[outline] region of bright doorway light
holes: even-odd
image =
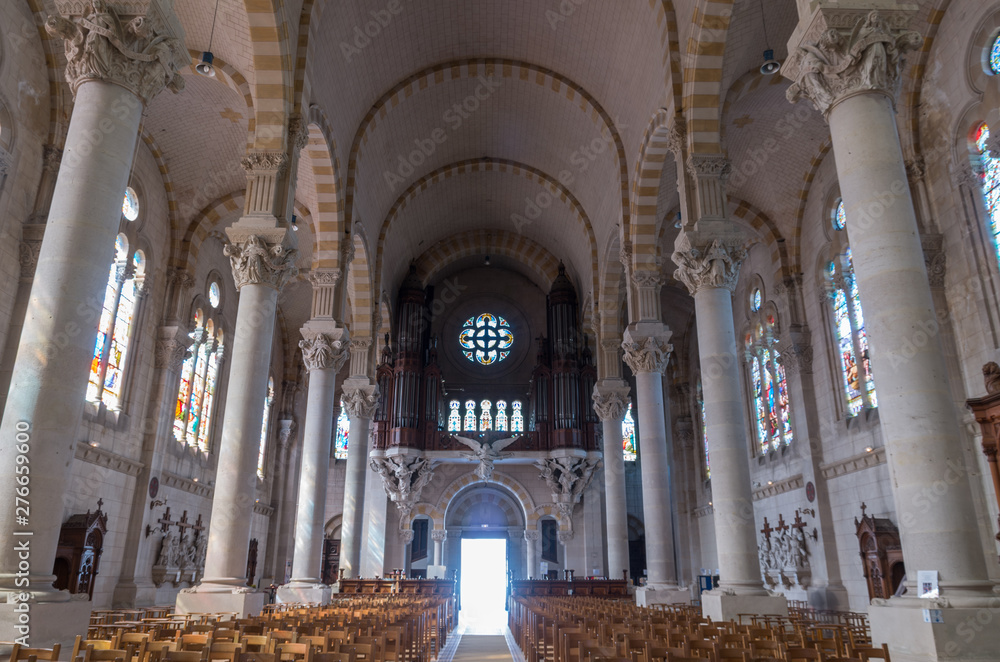
[[[506,626],[507,617],[505,604],[507,583],[506,539],[476,539],[462,538],[461,545],[461,618],[466,627],[465,634],[496,634]]]

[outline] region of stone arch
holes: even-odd
[[[178,216],[180,207],[172,181],[168,165],[158,144],[152,134],[143,129],[140,134],[140,138],[147,147],[156,165],[161,177],[164,191],[167,199],[168,217],[172,237],[171,242],[176,241],[179,230],[178,224],[179,220]]]
[[[532,521],[532,514],[536,509],[534,502],[527,490],[518,481],[504,473],[495,470],[489,483],[485,483],[471,472],[462,476],[454,481],[444,490],[437,503],[437,510],[446,516],[447,512],[457,496],[463,491],[482,484],[497,485],[503,487],[515,497],[521,509],[526,528],[533,528],[537,518]]]
[[[425,516],[432,520],[434,530],[444,529],[445,513],[439,509],[436,505],[426,502],[418,502],[412,510],[408,519],[404,521],[401,517],[400,524],[400,528],[404,530],[412,526],[413,520],[420,516]]]
[[[662,58],[665,70],[664,88],[668,91],[668,105],[672,107],[673,112],[677,112],[681,107],[683,88],[683,80],[680,68],[680,53],[676,13],[671,0],[649,0],[650,8],[655,13],[655,20],[661,29]]]
[[[779,282],[790,275],[788,252],[785,239],[771,218],[748,202],[731,197],[731,202],[737,204],[732,212],[733,216],[741,220],[762,236],[766,243],[771,249],[771,262],[776,265],[775,276]]]
[[[350,316],[351,324],[350,331],[352,339],[372,338],[373,296],[372,277],[367,245],[363,233],[359,227],[353,236],[354,256],[348,268],[347,281],[347,292],[350,303]]]
[[[342,527],[342,514],[338,514],[330,518],[324,525],[324,536],[328,538],[334,538],[333,534]]]
[[[289,47],[289,31],[285,18],[284,0],[244,0],[249,26],[254,67],[254,88],[257,112],[253,143],[253,150],[284,150],[292,95],[292,60]]]
[[[317,240],[317,247],[313,257],[313,268],[341,268],[340,249],[344,226],[341,204],[342,192],[338,175],[340,165],[336,155],[336,150],[329,124],[323,112],[316,104],[309,106],[308,119],[309,137],[304,156],[308,161],[312,169],[316,195],[316,203],[314,233]]]
[[[555,504],[551,503],[537,506],[529,517],[532,526],[526,528],[537,529],[539,520],[547,516],[556,519],[559,525],[559,531],[572,531],[572,523],[570,519],[564,516],[562,512],[556,508]]]
[[[206,238],[210,236],[221,219],[234,213],[241,213],[244,206],[244,192],[241,190],[222,196],[204,208],[189,224],[180,242],[180,247],[171,266],[192,273],[197,262],[199,252]]]
[[[687,137],[690,154],[722,154],[720,140],[722,71],[734,0],[699,0],[693,12],[693,25],[686,49],[687,53],[693,54],[693,60],[684,84],[683,105],[689,130]]]
[[[832,148],[832,140],[828,137],[820,146],[816,154],[811,159],[809,169],[804,173],[802,187],[798,195],[799,202],[795,220],[794,233],[790,239],[789,262],[789,269],[791,274],[801,274],[803,269],[802,258],[802,233],[806,210],[813,182],[820,166],[825,158]]]
[[[494,255],[500,255],[516,259],[528,265],[537,278],[536,283],[547,293],[558,274],[559,260],[544,247],[523,235],[507,231],[493,231],[480,229],[468,231],[448,238],[438,242],[426,250],[416,261],[417,273],[426,285],[438,273],[450,264],[460,259],[473,255],[480,255],[487,251]]]
[[[596,328],[599,343],[614,341],[616,344],[620,344],[626,320],[622,320],[620,294],[625,279],[621,258],[620,239],[617,231],[613,228],[608,237],[600,275],[600,288],[597,295]],[[600,378],[619,374],[619,368],[606,365],[604,351],[597,351],[598,360],[597,364]]]
[[[412,184],[402,192],[388,212],[380,230],[376,256],[375,273],[381,285],[383,256],[386,239],[393,222],[406,207],[411,202],[422,192],[431,186],[459,174],[487,171],[492,171],[519,176],[542,185],[573,209],[578,220],[587,234],[591,248],[591,263],[594,287],[597,287],[597,257],[596,240],[589,217],[576,197],[560,182],[543,171],[521,163],[502,159],[470,159],[452,163],[432,171]]]
[[[624,144],[613,119],[592,95],[571,79],[538,65],[518,60],[494,58],[469,58],[440,63],[411,75],[386,92],[368,111],[357,132],[349,154],[345,205],[348,224],[352,221],[355,180],[362,146],[369,142],[371,132],[390,111],[402,106],[408,98],[427,88],[455,80],[478,77],[484,70],[487,74],[498,73],[502,78],[532,81],[546,91],[551,91],[577,103],[581,109],[602,132],[607,131],[612,139],[620,175],[621,205],[624,225],[628,226],[628,175]]]
[[[50,12],[43,0],[27,0],[32,13],[48,69],[50,108],[48,143],[61,148],[65,139],[71,112],[72,97],[68,85],[65,81],[60,63],[64,58],[61,38],[50,36],[44,26]]]
[[[489,483],[480,483],[475,488],[463,490],[461,494],[457,496],[445,516],[445,526],[460,523],[472,509],[478,506],[495,506],[503,513],[507,526],[523,526],[525,522],[525,515],[513,495],[506,489],[499,489]]]
[[[653,116],[647,126],[635,168],[635,180],[632,191],[631,202],[632,230],[624,233],[622,239],[625,244],[631,246],[633,268],[643,265],[643,271],[658,270],[657,261],[659,251],[657,239],[657,205],[661,177],[665,162],[673,157],[670,147],[668,124],[676,125],[677,119],[672,117],[666,109],[661,108]]]

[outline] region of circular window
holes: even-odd
[[[846,226],[846,214],[843,199],[838,200],[836,208],[833,215],[832,222],[833,228],[836,230],[843,230]]]
[[[992,41],[988,55],[988,64],[990,72],[995,75],[1000,74],[1000,33]]]
[[[755,312],[759,310],[761,306],[762,301],[762,297],[761,292],[759,288],[755,288],[752,295],[751,300],[751,310]]]
[[[217,282],[213,282],[209,286],[208,292],[208,296],[210,305],[214,308],[218,308],[220,301],[220,290]]]
[[[514,337],[507,321],[502,317],[487,313],[483,313],[476,317],[469,318],[465,323],[459,335],[459,343],[466,358],[470,361],[485,365],[490,365],[506,359],[514,342]]]
[[[137,197],[135,191],[130,187],[128,187],[125,192],[122,207],[122,212],[126,219],[131,222],[137,219],[139,212],[139,207]]]

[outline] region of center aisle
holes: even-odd
[[[514,662],[509,649],[506,637],[502,635],[464,635],[461,640],[452,659],[453,662]]]
[[[438,662],[524,662],[524,658],[513,639],[506,625],[506,611],[481,613],[474,617],[467,613],[460,613],[458,626],[439,656]]]

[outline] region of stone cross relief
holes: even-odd
[[[169,508],[160,521],[162,534],[158,553],[154,562],[152,575],[154,583],[158,586],[167,581],[176,586],[184,582],[193,583],[203,571],[207,552],[208,536],[200,513],[194,523],[189,522],[186,510],[178,521],[170,521]],[[172,529],[172,525],[176,525],[177,531]]]
[[[788,586],[801,588],[810,567],[808,558],[809,552],[803,530],[806,525],[800,516],[800,512],[796,510],[794,523],[790,526],[783,520],[783,515],[779,514],[778,526],[772,527],[765,517],[758,548],[758,556],[762,573],[767,583],[774,587],[780,588]]]

